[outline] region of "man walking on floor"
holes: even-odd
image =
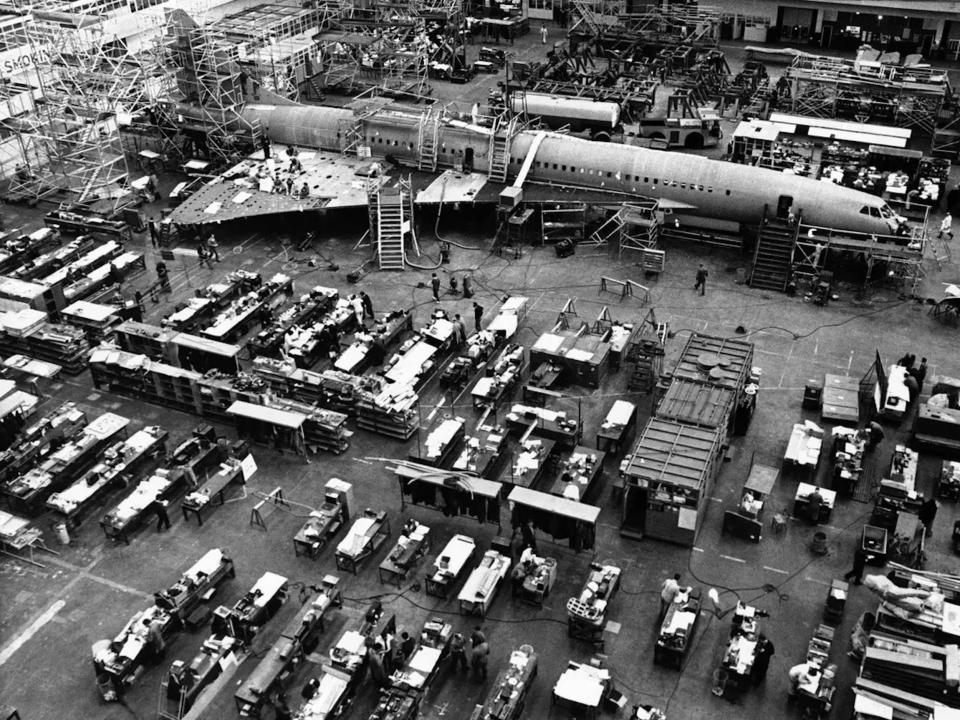
[[[440,280],[436,273],[433,273],[431,279],[431,285],[434,298],[436,302],[440,302],[440,297],[439,293],[440,289]]]
[[[843,576],[846,581],[853,579],[855,585],[862,585],[862,577],[867,561],[873,557],[868,556],[866,552],[860,548],[855,549],[853,568]]]
[[[478,333],[481,329],[481,320],[483,315],[484,309],[476,300],[473,304],[474,315],[475,319],[475,329]]]
[[[213,233],[211,233],[207,241],[208,259],[208,264],[211,257],[216,262],[220,262],[219,249],[219,245]]]
[[[157,530],[158,532],[165,529],[169,529],[171,525],[169,517],[166,511],[167,504],[166,501],[158,499],[154,501],[154,509],[157,519]]]
[[[696,274],[696,282],[694,288],[696,290],[700,289],[700,294],[702,297],[705,293],[706,280],[708,276],[708,271],[703,263],[700,264]]]

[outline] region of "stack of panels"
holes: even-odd
[[[941,702],[951,707],[960,708],[960,696],[957,692],[956,676],[957,662],[957,647],[933,645],[911,640],[898,640],[888,636],[875,635],[871,636],[871,646],[866,650],[861,671],[861,677],[898,689]],[[948,672],[954,676],[954,681],[948,686]]]

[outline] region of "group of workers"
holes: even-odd
[[[449,293],[455,295],[459,295],[462,284],[462,295],[464,299],[469,299],[473,297],[472,280],[469,275],[464,275],[462,279],[462,283],[458,283],[455,275],[451,275],[449,282]],[[435,302],[440,302],[440,298],[441,282],[439,276],[434,272],[431,276],[431,288]]]
[[[916,354],[908,353],[898,360],[897,365],[905,367],[907,372],[904,382],[910,394],[910,400],[912,401],[917,398],[922,390],[928,368],[926,357],[921,358],[920,364],[916,366]]]

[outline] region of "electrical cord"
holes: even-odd
[[[776,593],[782,602],[790,596],[779,592],[782,587],[793,580],[802,572],[821,559],[821,556],[813,556],[788,575],[780,582],[775,584],[767,583],[757,586],[734,588],[711,582],[698,576],[693,569],[692,560],[693,552],[688,558],[688,572],[699,584],[719,589],[724,594],[729,593],[734,595],[738,601],[748,605],[752,604],[771,594]],[[844,534],[857,524],[861,524],[871,511],[867,511],[859,515],[844,527],[828,542],[828,546],[835,545]],[[740,592],[761,591],[761,592],[745,601],[741,600]],[[734,606],[723,611],[717,611],[716,616],[721,619],[735,609]]]

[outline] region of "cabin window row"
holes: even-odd
[[[400,144],[398,140],[376,136],[372,137],[368,137],[367,141],[369,145],[378,144],[385,144],[389,146],[398,147]],[[413,143],[404,143],[409,151],[414,149]]]
[[[563,172],[578,173],[577,166],[568,166],[563,164],[534,161],[534,167],[538,168],[558,170]],[[707,186],[690,183],[688,188],[695,191],[713,193],[715,189],[711,186]],[[687,189],[687,183],[678,183],[677,181],[663,180],[663,185]],[[628,182],[641,182],[642,176],[626,174],[623,178]],[[584,169],[580,167],[578,172],[603,176],[605,172]],[[522,158],[514,157],[510,161],[516,165],[522,163]],[[642,177],[642,183],[650,184],[650,177]],[[652,185],[656,186],[661,182],[658,178],[653,178]],[[605,173],[607,178],[612,178],[613,174],[610,170]],[[728,188],[723,191],[727,197],[732,193]]]

